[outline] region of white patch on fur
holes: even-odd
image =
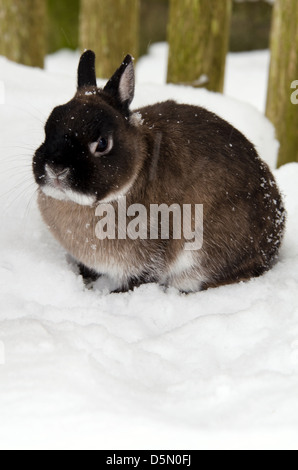
[[[126,271],[126,267],[125,264],[121,265],[117,263],[116,264],[112,257],[108,262],[103,262],[102,259],[99,263],[95,263],[95,265],[96,271],[101,273],[109,277],[114,280],[115,283],[117,283],[117,288],[122,282],[123,278],[125,278]]]
[[[199,280],[191,278],[188,278],[184,277],[186,278],[176,279],[176,278],[172,280],[169,284],[170,286],[175,288],[184,293],[192,293],[199,292],[201,289],[203,283],[204,282]]]
[[[58,200],[63,201],[71,201],[79,205],[86,206],[91,206],[95,204],[96,200],[95,196],[87,195],[74,191],[70,189],[61,190],[50,185],[46,185],[41,188],[44,194]]]
[[[46,186],[42,186],[41,189],[45,195],[61,201],[64,201],[68,200],[68,199],[65,193],[59,189],[49,185],[44,185]]]
[[[136,127],[142,126],[144,122],[144,120],[140,112],[134,112],[131,116],[129,121],[131,125],[134,125]]]
[[[40,188],[44,194],[58,200],[63,201],[70,201],[74,202],[79,205],[86,206],[92,206],[96,201],[96,196],[86,195],[81,193],[73,190],[68,187],[69,185],[67,180],[70,170],[67,168],[63,171],[57,174],[47,163],[45,166],[45,180],[46,184]]]
[[[115,191],[110,194],[100,201],[100,203],[108,203],[113,202],[117,200],[122,197],[126,196],[132,187],[136,179],[136,177],[133,177],[132,180],[123,187],[117,191]]]
[[[200,270],[199,264],[199,260],[195,258],[195,253],[191,251],[182,251],[178,256],[174,262],[169,268],[168,275],[167,284],[174,287],[183,292],[198,292],[201,288],[202,284],[207,281],[207,279]]]
[[[113,285],[113,290],[125,287],[128,288],[130,279],[133,276],[137,278],[141,275],[142,270],[142,266],[137,267],[130,265],[128,265],[127,261],[123,260],[123,263],[115,262],[117,261],[111,256],[105,260],[101,259],[99,263],[94,263],[93,267],[96,271],[109,278]]]
[[[172,265],[170,266],[169,270],[169,274],[171,277],[175,276],[179,276],[184,272],[189,270],[193,268],[194,265],[193,252],[189,251],[182,251],[178,256]]]
[[[79,205],[86,206],[93,206],[96,202],[96,197],[91,195],[86,195],[72,190],[68,188],[65,192],[69,200],[73,201],[74,202]]]

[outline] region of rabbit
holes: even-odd
[[[78,69],[78,85],[74,99],[53,110],[45,125],[45,142],[36,150],[33,160],[33,170],[38,189],[38,207],[45,222],[54,236],[77,263],[84,279],[94,283],[103,274],[114,282],[114,292],[125,292],[146,283],[157,283],[165,288],[172,287],[184,293],[190,293],[248,280],[261,275],[270,269],[277,259],[285,228],[286,214],[281,196],[275,180],[267,165],[259,157],[253,144],[233,126],[215,114],[201,107],[177,103],[171,100],[131,110],[130,106],[134,97],[135,81],[133,58],[128,54],[118,69],[102,89],[97,87],[94,52],[87,50],[81,56]],[[151,223],[146,218],[148,237],[98,237],[98,208],[104,205],[108,224],[111,213],[115,215],[116,233],[119,228],[119,204],[125,199],[127,208],[139,204],[148,212],[150,207],[162,204],[166,207],[199,207],[203,208],[202,240],[197,249],[186,249],[190,242],[186,236],[174,237],[175,223],[170,222],[169,237],[161,237],[162,221],[153,222],[159,237],[150,237]],[[193,212],[190,219],[193,234],[198,230]],[[133,213],[125,214],[126,223],[131,221]]]

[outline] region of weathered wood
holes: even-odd
[[[96,71],[98,77],[109,78],[118,67],[125,56],[130,52],[136,59],[138,51],[139,17],[140,4],[139,0],[81,0],[80,25],[80,45],[82,50],[87,49],[93,49],[97,56],[97,67]]]
[[[80,0],[46,0],[48,13],[48,29],[47,52],[54,52],[60,49],[64,48],[77,49],[78,47],[79,33],[79,8]]]
[[[0,54],[5,56],[11,60],[31,66],[36,66],[43,67],[44,59],[46,48],[45,20],[46,16],[46,2],[38,0],[0,0]]]
[[[273,13],[273,19],[271,37],[271,59],[266,114],[275,126],[277,138],[280,142],[280,148],[278,162],[278,166],[293,161],[298,161],[298,105],[294,101],[295,91],[291,86],[294,81],[298,80],[298,2],[290,0],[276,0]]]
[[[232,6],[232,0],[170,0],[170,8],[168,32],[169,49],[168,82],[188,84],[195,86],[204,86],[210,90],[223,92],[224,76],[226,55],[228,48],[229,29]]]
[[[165,42],[167,35],[167,24],[169,5],[169,0],[141,0],[140,15],[140,55],[146,54],[149,46],[153,43],[158,42]]]

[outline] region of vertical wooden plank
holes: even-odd
[[[294,102],[296,97],[295,90],[298,86],[298,71],[298,2],[290,0],[276,0],[273,13],[273,18],[271,36],[271,57],[266,114],[275,126],[277,138],[280,142],[280,148],[278,162],[278,166],[293,161],[298,162],[298,104]]]
[[[43,67],[46,50],[46,33],[45,29],[46,19],[46,2],[38,0],[0,0],[0,54],[5,56],[11,60],[27,65]]]
[[[224,84],[225,61],[228,48],[230,19],[231,18],[232,0],[170,0],[170,9],[168,33],[169,49],[168,82],[187,84],[195,86],[204,86],[210,90],[222,92]]]
[[[126,54],[131,53],[136,59],[138,52],[139,16],[140,4],[140,0],[81,0],[80,25],[80,45],[82,50],[87,49],[93,49],[97,56],[96,72],[99,77],[109,78],[119,66]]]

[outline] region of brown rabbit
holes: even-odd
[[[95,72],[95,54],[87,50],[81,57],[78,73],[78,91],[70,102],[54,109],[45,126],[45,141],[36,152],[33,161],[34,176],[39,187],[38,204],[44,220],[55,237],[78,262],[84,277],[94,279],[105,274],[115,281],[119,291],[128,290],[143,283],[154,282],[164,286],[173,286],[184,292],[191,292],[249,279],[270,269],[277,257],[284,231],[285,211],[275,180],[268,167],[259,157],[253,145],[236,129],[219,117],[203,108],[169,101],[131,111],[130,107],[134,94],[134,71],[132,58],[129,54],[103,89],[97,88]],[[180,208],[188,208],[189,232],[195,237],[199,233],[203,238],[191,248],[190,239],[182,229],[183,219],[173,217]],[[160,206],[169,208],[168,217],[149,219],[149,213]],[[126,226],[134,222],[135,236],[126,237],[120,224],[120,211]],[[98,236],[109,223],[113,224],[114,237]],[[193,211],[197,208],[203,208],[203,226],[201,217],[199,228]],[[142,216],[135,220],[136,208],[143,207]],[[168,236],[161,236],[168,221]]]

